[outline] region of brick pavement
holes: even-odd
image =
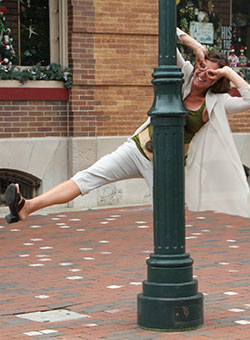
[[[199,291],[205,293],[205,325],[198,330],[180,333],[162,333],[147,331],[139,328],[136,321],[137,317],[136,297],[142,290],[141,282],[146,278],[146,269],[145,259],[153,248],[152,210],[149,206],[115,208],[95,210],[32,215],[28,221],[6,226],[4,219],[0,219],[0,267],[1,271],[0,292],[0,340],[58,339],[63,340],[95,339],[124,340],[138,339],[201,340],[249,339],[250,329],[249,259],[250,241],[250,232],[249,219],[215,213],[186,213],[186,227],[187,249],[194,261],[194,275],[198,277]],[[81,314],[81,319],[40,322],[18,317],[17,315],[32,312],[55,311],[59,314],[65,310]]]

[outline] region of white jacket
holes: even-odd
[[[199,130],[192,140],[190,144],[185,170],[185,199],[189,210],[198,211],[212,210],[218,212],[241,216],[250,218],[250,191],[242,164],[234,142],[226,114],[239,113],[250,109],[250,86],[238,90],[242,97],[232,97],[228,94],[215,94],[210,91],[207,92],[205,100],[209,117],[209,121]],[[184,75],[184,83],[182,87],[182,94],[183,100],[187,97],[191,89],[193,73],[193,67],[189,61],[185,61],[177,49],[177,64],[181,68]],[[135,135],[143,130],[150,122],[150,118],[136,130]]]

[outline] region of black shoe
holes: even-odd
[[[16,185],[12,183],[8,186],[6,191],[5,194],[5,200],[8,206],[9,206],[10,212],[5,218],[8,224],[14,223],[19,221],[19,217],[18,214],[19,212],[23,207],[25,203],[25,200],[17,191]]]

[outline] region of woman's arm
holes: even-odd
[[[226,78],[233,83],[235,87],[239,90],[241,97],[233,97],[228,94],[225,95],[225,99],[224,103],[226,112],[228,114],[232,114],[244,112],[250,109],[250,85],[237,73],[233,69],[228,66],[224,66],[223,68],[213,69],[207,69],[207,75],[209,78],[214,80],[214,82],[218,81],[222,77]]]
[[[202,63],[204,62],[206,52],[206,48],[201,44],[189,35],[178,28],[177,29],[177,36],[180,41],[188,48],[192,49],[196,55],[196,60],[202,67]]]
[[[215,70],[209,69],[208,71],[208,75],[211,79],[218,80],[222,77],[224,77],[226,78],[235,85],[238,89],[246,87],[250,86],[249,85],[240,75],[231,68],[229,66],[225,66],[222,68],[217,69]]]
[[[249,110],[250,110],[250,85],[247,86],[249,87],[243,87],[239,88],[239,92],[241,96],[242,97],[232,97],[231,95],[227,94],[226,94],[224,103],[226,112],[228,114],[235,114],[245,112]]]

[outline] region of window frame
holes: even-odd
[[[67,0],[49,0],[49,10],[50,32],[50,62],[60,64],[63,68],[68,67],[68,24],[67,20],[68,16]]]

